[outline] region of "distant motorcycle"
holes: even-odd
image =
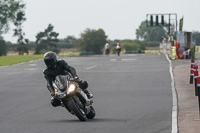
[[[109,47],[108,49],[107,47],[105,50],[105,55],[109,55],[110,51]]]
[[[116,49],[117,55],[120,56],[121,48],[119,44],[117,44]]]
[[[59,101],[60,100],[62,106],[66,108],[71,114],[76,116],[80,121],[85,121],[88,119],[93,119],[95,116],[95,110],[92,105],[93,101],[93,100],[87,98],[87,96],[79,87],[77,79],[76,81],[70,74],[68,75],[58,75],[53,83],[53,86],[55,90],[55,99],[56,97]]]
[[[121,49],[116,49],[117,55],[120,56]]]

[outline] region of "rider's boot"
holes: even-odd
[[[54,107],[61,106],[61,102],[53,96],[52,95],[51,102],[52,106]]]

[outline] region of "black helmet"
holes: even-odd
[[[47,51],[44,55],[44,61],[47,67],[50,68],[54,68],[57,62],[57,58],[55,53],[50,51],[48,53]]]

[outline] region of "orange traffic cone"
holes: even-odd
[[[194,71],[194,66],[195,60],[193,59],[191,59],[191,67],[190,80],[190,84],[193,84]]]
[[[198,65],[194,65],[194,73],[195,87],[195,96],[198,96],[197,81],[197,77],[199,76],[198,73]]]

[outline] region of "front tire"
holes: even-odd
[[[93,119],[95,116],[96,115],[95,110],[91,105],[90,108],[90,112],[85,116],[89,119]]]
[[[68,101],[68,106],[70,109],[70,111],[71,109],[80,121],[86,121],[87,119],[85,113],[79,106],[77,102],[73,99],[72,99]]]

